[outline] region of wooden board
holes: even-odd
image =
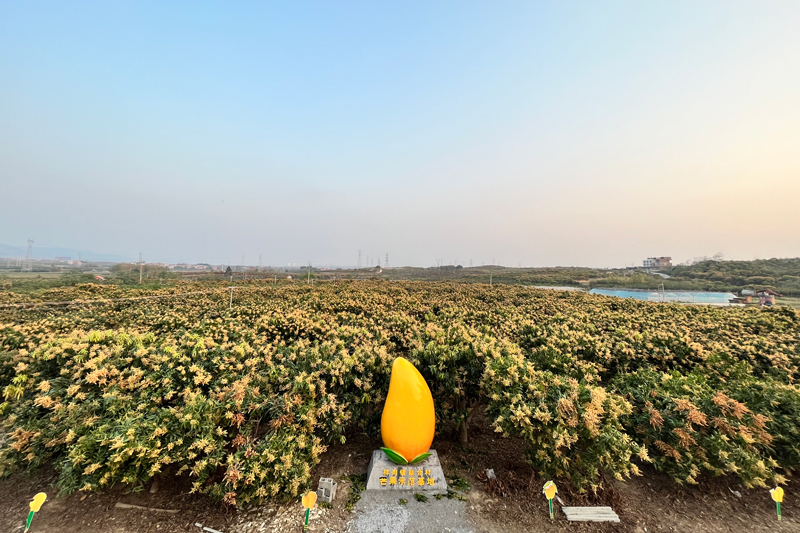
[[[611,507],[561,507],[562,510],[566,516],[568,521],[599,521],[620,522],[618,515],[613,511]]]

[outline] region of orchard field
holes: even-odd
[[[230,505],[295,496],[314,484],[310,471],[330,446],[359,431],[377,435],[392,362],[399,355],[413,361],[431,386],[437,409],[437,431],[455,431],[466,445],[474,415],[482,412],[497,433],[526,442],[525,457],[537,475],[555,478],[579,491],[599,491],[609,479],[638,475],[646,463],[683,485],[716,476],[729,476],[749,487],[782,484],[800,462],[800,312],[788,308],[748,309],[660,304],[514,286],[418,282],[341,282],[318,285],[275,285],[254,281],[239,285],[233,295],[219,283],[191,283],[145,291],[89,284],[22,295],[0,293],[0,475],[50,464],[58,471],[62,491],[101,491],[119,482],[139,487],[158,474],[190,476],[195,490]],[[70,300],[70,306],[45,305]]]

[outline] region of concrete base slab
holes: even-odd
[[[475,527],[467,513],[467,502],[445,498],[438,500],[430,497],[427,502],[417,502],[410,491],[389,491],[371,490],[363,492],[357,504],[351,520],[345,531],[349,533],[475,533],[486,531]],[[401,503],[399,499],[406,499],[407,503]]]
[[[430,494],[446,494],[448,487],[436,450],[430,449],[431,456],[421,462],[414,465],[398,465],[392,462],[382,450],[374,450],[368,468],[366,490],[371,490],[393,492],[400,492],[405,491],[411,493],[416,492]]]

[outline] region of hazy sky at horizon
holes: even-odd
[[[661,2],[237,2],[0,2],[0,243],[21,246],[32,236],[40,246],[62,246],[170,262],[257,263],[260,253],[265,264],[306,263],[348,265],[389,252],[391,265],[434,265],[438,258],[469,264],[626,266],[653,255],[670,255],[678,261],[719,252],[736,259],[800,256],[800,2],[667,1]]]

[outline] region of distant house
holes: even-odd
[[[651,257],[643,260],[643,268],[672,268],[671,257]]]

